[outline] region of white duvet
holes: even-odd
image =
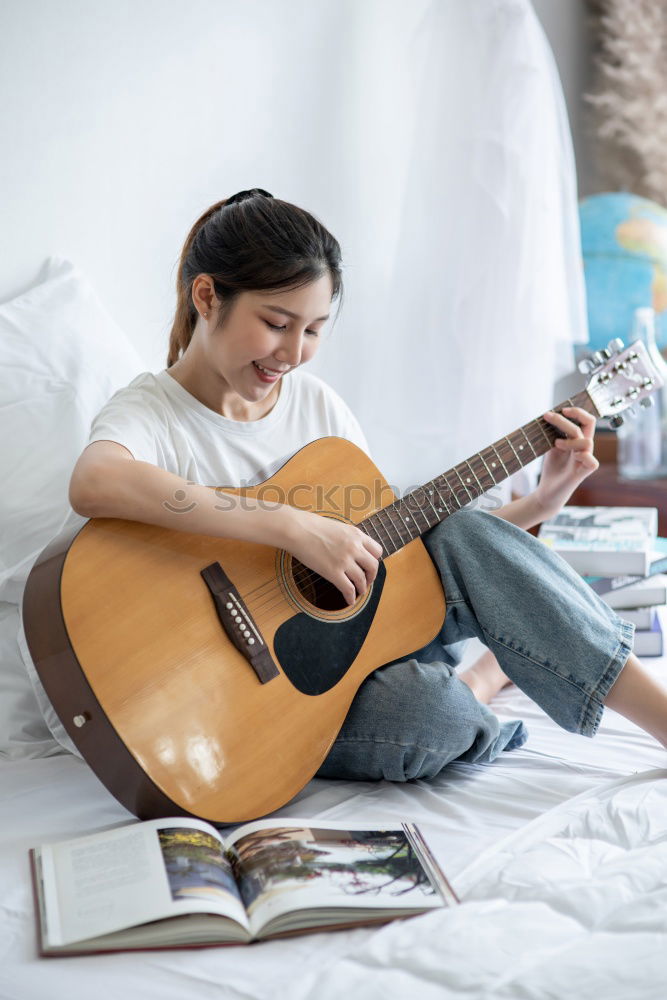
[[[620,1000],[667,997],[667,770],[651,770],[580,795],[533,821],[462,873],[456,883],[464,901],[460,907],[388,926],[329,967],[324,975],[314,973],[289,994],[296,1000],[339,1000],[342,996],[386,999],[412,996],[424,1000],[447,997],[532,999],[597,998]]]
[[[435,780],[397,785],[380,782],[312,782],[278,815],[368,822],[414,818],[463,901],[457,908],[375,929],[367,928],[229,948],[51,959],[38,959],[27,857],[28,847],[132,820],[79,759],[67,755],[0,764],[0,1000],[65,1000],[90,995],[99,1000],[404,1000],[439,998],[533,1000],[667,1000],[667,769],[667,751],[615,713],[606,711],[600,733],[593,741],[561,731],[516,688],[508,688],[494,701],[494,708],[502,718],[524,717],[530,734],[528,744],[488,765],[452,765]],[[667,683],[667,659],[646,662],[662,681]]]

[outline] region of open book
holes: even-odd
[[[399,828],[375,827],[360,830],[332,822],[325,827],[313,826],[308,820],[260,821],[244,824],[227,837],[203,820],[181,818],[146,821],[30,850],[41,956],[128,950],[210,946],[241,943],[312,930],[333,929],[403,918],[459,902],[415,825],[405,822]]]

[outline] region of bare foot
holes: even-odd
[[[490,650],[486,650],[473,665],[458,674],[459,678],[470,687],[478,701],[488,704],[497,693],[504,687],[512,683],[500,666],[495,656]]]

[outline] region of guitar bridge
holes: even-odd
[[[261,683],[266,683],[280,674],[261,634],[244,602],[218,561],[199,571],[212,596],[218,617],[228,638],[245,658],[253,669]]]

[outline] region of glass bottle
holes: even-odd
[[[653,308],[643,307],[635,310],[631,342],[641,340],[645,345],[650,358],[665,382],[663,388],[654,391],[651,396],[654,405],[646,408],[638,405],[636,419],[627,418],[618,431],[618,470],[623,478],[633,479],[654,478],[667,476],[667,365],[656,343],[655,330],[655,313]]]

